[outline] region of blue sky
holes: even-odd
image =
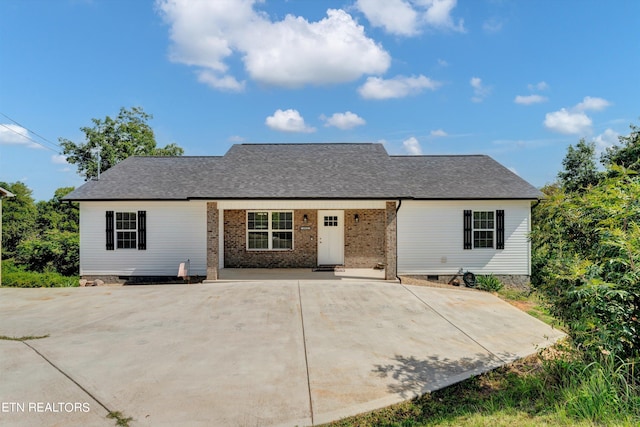
[[[0,0],[0,181],[23,181],[32,189],[37,200],[50,199],[57,187],[82,185],[83,179],[56,151],[59,136],[82,142],[80,127],[91,125],[91,119],[117,115],[120,107],[140,106],[155,117],[150,122],[160,146],[173,142],[183,147],[186,155],[223,155],[232,144],[242,142],[383,142],[390,154],[489,154],[537,187],[554,180],[568,146],[583,138],[595,141],[599,150],[617,142],[617,136],[628,134],[630,123],[639,124],[640,74],[640,2],[633,0],[598,1],[594,0],[348,0],[344,1],[276,0],[158,0]]]

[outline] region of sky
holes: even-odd
[[[154,118],[150,121],[159,147],[173,142],[184,148],[186,155],[223,155],[234,143],[381,142],[390,154],[488,154],[538,188],[555,180],[568,146],[584,138],[595,143],[599,153],[629,133],[629,124],[640,124],[640,0],[325,0],[0,0],[0,182],[25,182],[36,200],[50,200],[56,188],[80,185],[85,181],[60,153],[59,137],[84,143],[83,127],[92,125],[91,118],[115,117],[121,107],[141,107]]]

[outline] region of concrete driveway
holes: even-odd
[[[48,289],[0,289],[0,335],[16,337],[50,335],[25,342],[0,340],[0,425],[29,426],[112,426],[116,423],[105,415],[115,410],[132,419],[131,426],[228,426],[315,425],[392,404],[451,384],[533,353],[564,335],[486,292],[408,286],[384,282],[312,281]]]

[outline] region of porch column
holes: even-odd
[[[397,273],[397,258],[396,260],[397,252],[397,232],[396,203],[387,201],[386,203],[385,222],[385,256],[386,260],[385,271],[385,280],[395,280]]]
[[[219,220],[219,214],[217,206],[217,202],[207,202],[207,280],[218,280],[219,258],[218,254],[219,246],[219,228],[218,224]]]

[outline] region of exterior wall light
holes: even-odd
[[[354,216],[354,220],[357,224],[359,221],[359,214],[356,213]]]
[[[303,216],[303,222],[306,223],[308,222],[308,216],[309,215],[305,214]]]

